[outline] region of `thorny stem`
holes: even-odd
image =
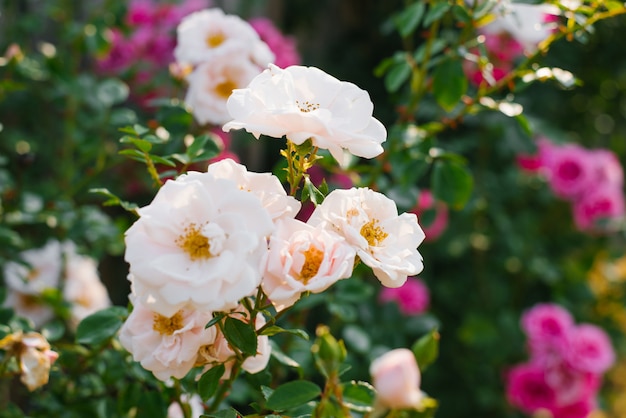
[[[148,171],[151,177],[154,181],[157,186],[159,187],[163,184],[161,180],[154,164],[148,153],[144,152],[144,156],[145,158]]]

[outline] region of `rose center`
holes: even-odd
[[[386,239],[388,235],[378,224],[379,221],[376,219],[372,219],[371,221],[363,225],[359,233],[367,240],[369,246],[377,246],[381,243]]]
[[[178,311],[171,317],[166,317],[157,313],[154,314],[153,321],[153,330],[157,332],[162,335],[172,335],[176,331],[184,327],[182,311]]]
[[[319,269],[324,257],[324,253],[320,250],[312,245],[303,253],[305,260],[302,267],[300,273],[300,279],[305,285],[309,283],[307,282],[318,273]]]
[[[200,227],[193,222],[185,228],[184,233],[179,236],[175,242],[180,248],[188,254],[192,261],[210,258],[220,254],[223,248],[226,235],[222,229],[216,224],[212,223],[208,223]]]
[[[297,100],[296,99],[296,104],[301,112],[306,113],[319,109],[320,107],[319,103],[314,103],[307,101],[301,102]]]
[[[230,80],[226,80],[226,81],[220,83],[215,86],[214,90],[217,95],[225,99],[229,98],[232,93],[233,90],[237,87],[236,83]]]
[[[26,281],[31,281],[37,278],[40,274],[40,273],[39,269],[35,268],[31,268],[33,269],[30,269],[26,277]]]
[[[209,48],[215,48],[219,46],[224,42],[226,38],[223,33],[217,32],[219,33],[214,33],[209,35],[206,39],[206,43]]]

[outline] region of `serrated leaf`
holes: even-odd
[[[127,316],[127,312],[126,308],[115,306],[97,312],[84,318],[78,325],[76,333],[76,339],[77,343],[82,344],[95,345],[100,344],[113,337],[122,325],[125,317]]]
[[[412,34],[418,26],[425,12],[425,2],[421,1],[417,1],[417,2],[409,6],[394,19],[394,23],[399,32],[402,37],[406,37]]]
[[[441,63],[436,69],[433,75],[433,93],[437,102],[444,110],[449,111],[453,110],[467,90],[468,84],[467,79],[463,71],[461,61],[456,59],[449,59]]]
[[[225,371],[225,367],[224,364],[220,364],[213,367],[201,376],[198,382],[198,393],[204,401],[208,400],[213,396],[219,385],[221,377],[222,377]]]
[[[257,337],[255,332],[252,328],[251,325],[235,318],[231,317],[227,317],[224,324],[224,334],[226,338],[231,344],[239,349],[243,354],[254,356],[257,352]]]
[[[318,397],[321,393],[320,388],[315,384],[309,381],[303,380],[297,380],[288,382],[276,388],[272,394],[268,397],[266,407],[271,410],[278,411],[284,411],[304,404]]]
[[[432,180],[432,190],[437,198],[447,203],[452,207],[458,209],[462,208],[470,198],[473,187],[473,177],[465,167],[453,161],[439,160],[435,162]]]

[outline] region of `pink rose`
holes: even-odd
[[[582,324],[570,330],[568,337],[569,345],[567,360],[570,366],[579,370],[594,373],[603,373],[613,365],[615,361],[615,354],[609,336],[600,328],[591,324]]]
[[[619,189],[623,188],[624,176],[622,165],[616,155],[612,151],[605,149],[597,149],[589,151],[589,154],[594,164],[595,178],[594,180],[598,185],[603,184],[607,185],[609,184]]]
[[[557,405],[568,405],[579,402],[582,400],[594,397],[600,387],[601,379],[599,375],[587,372],[583,372],[578,369],[571,367],[571,365],[559,359],[558,364],[546,365],[542,365],[545,369],[545,379],[549,386],[553,388],[557,395]]]
[[[562,146],[547,148],[550,153],[546,158],[548,173],[548,181],[551,187],[557,196],[567,199],[576,199],[593,185],[594,173],[594,165],[587,150],[575,144],[568,144]]]
[[[430,190],[421,190],[416,207],[410,211],[417,215],[420,221],[420,224],[426,236],[425,241],[432,241],[441,236],[447,227],[448,221],[448,208],[444,203],[436,200]],[[428,218],[426,222],[424,218]]]
[[[506,394],[510,403],[527,413],[532,413],[540,408],[551,409],[555,407],[557,398],[555,390],[546,382],[544,368],[537,364],[533,363],[528,363],[515,366],[507,373],[506,382]]]
[[[380,295],[380,300],[384,302],[388,302],[392,301],[397,303],[402,313],[406,315],[414,315],[422,313],[428,309],[430,297],[428,288],[423,281],[417,278],[411,277],[401,287],[395,288],[382,288]]]
[[[418,408],[423,396],[420,390],[420,385],[421,377],[417,362],[413,354],[410,350],[403,348],[399,348],[388,352],[373,361],[370,367],[370,373],[372,376],[372,382],[376,392],[376,402],[391,409]]]
[[[596,403],[594,398],[587,398],[574,403],[557,407],[551,410],[553,418],[588,418],[591,412],[597,408]]]
[[[528,338],[530,349],[533,354],[539,356],[549,356],[555,353],[558,354],[562,353],[566,344],[566,338],[570,330],[574,325],[574,321],[570,313],[559,305],[547,303],[534,305],[535,306],[523,313],[521,320],[521,325]]]
[[[264,291],[279,311],[294,304],[303,292],[321,293],[337,281],[351,276],[353,270],[355,255],[355,250],[347,243],[345,239],[332,231],[321,228],[316,228],[298,220],[289,219],[277,222],[276,232],[270,237],[269,251],[266,258],[264,276],[261,284]]]
[[[598,185],[598,187],[588,191],[584,194],[578,200],[574,202],[573,211],[574,222],[579,230],[584,231],[598,231],[609,230],[612,228],[610,224],[601,225],[599,221],[607,221],[620,218],[624,216],[625,208],[623,189],[609,185]]]

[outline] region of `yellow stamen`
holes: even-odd
[[[197,227],[195,223],[192,223],[185,228],[184,234],[178,237],[175,242],[182,249],[188,254],[192,261],[195,261],[199,259],[207,259],[211,257],[210,246],[208,238],[201,234],[201,228]]]
[[[238,86],[233,81],[229,80],[227,80],[217,85],[214,90],[216,94],[226,99],[229,98],[232,93],[232,91]]]
[[[217,32],[219,33],[214,33],[209,35],[206,39],[206,43],[209,48],[215,48],[219,46],[224,42],[226,38],[224,34]]]
[[[301,112],[306,113],[319,109],[320,107],[319,103],[312,103],[308,101],[301,102],[297,100],[296,99],[296,104]]]
[[[369,246],[377,246],[385,240],[388,235],[378,224],[379,221],[376,219],[372,219],[371,221],[363,225],[359,233],[367,240]]]
[[[324,257],[324,252],[311,245],[307,250],[303,252],[305,259],[304,263],[300,272],[300,279],[305,285],[308,284],[308,281],[317,274]]]
[[[172,335],[176,331],[184,327],[183,320],[182,311],[177,311],[173,316],[169,318],[161,315],[157,313],[154,314],[153,325],[153,330],[158,332],[162,335]]]

